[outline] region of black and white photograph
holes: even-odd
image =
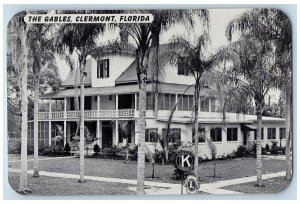
[[[7,139],[8,179],[9,187],[24,197],[33,196],[130,195],[196,195],[200,198],[205,195],[274,194],[284,191],[290,184],[293,178],[293,127],[292,24],[288,15],[279,9],[271,8],[226,8],[164,9],[104,10],[100,7],[93,10],[24,10],[17,13],[10,19],[6,31],[6,75],[7,93],[5,97],[7,117]]]

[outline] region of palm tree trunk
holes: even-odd
[[[82,182],[84,179],[84,80],[83,82],[84,76],[84,72],[81,70],[84,70],[84,63],[82,62],[80,62],[80,100],[80,143],[79,147],[80,151],[80,180],[78,181]]]
[[[262,166],[261,143],[261,138],[262,120],[262,105],[260,104],[258,104],[257,113],[257,135],[256,152],[256,156],[257,154],[256,161],[256,166],[257,180],[257,184],[258,186],[262,186]]]
[[[21,169],[20,175],[19,192],[22,193],[26,193],[27,190],[28,192],[27,181],[27,143],[28,125],[27,123],[28,111],[27,80],[28,73],[27,62],[27,53],[28,51],[26,47],[26,32],[21,32],[21,38],[22,48],[23,54],[21,64],[22,74],[21,95],[22,99],[21,104],[22,122],[21,129]]]
[[[195,128],[194,132],[195,142],[195,154],[194,169],[194,173],[197,178],[198,176],[198,142],[199,138],[198,125],[198,117],[199,101],[200,89],[200,85],[199,81],[196,82],[195,91],[195,113],[194,128]]]
[[[146,75],[145,73],[141,73],[141,79],[139,93],[139,117],[137,121],[138,144],[138,155],[137,176],[137,194],[140,195],[144,194],[144,190],[145,170],[145,146],[144,148],[145,142],[145,129],[146,119],[145,121],[146,113]]]
[[[33,168],[34,170],[33,177],[39,177],[39,169],[38,152],[38,116],[39,96],[39,78],[40,77],[36,76],[34,90],[34,96],[35,94],[34,103],[34,164]]]
[[[287,180],[291,180],[292,176],[291,170],[292,166],[291,158],[290,157],[291,137],[292,136],[290,131],[291,123],[291,106],[290,108],[291,100],[291,95],[290,93],[291,91],[289,82],[287,82],[285,93],[286,95],[286,121],[285,125],[286,145],[286,178]]]

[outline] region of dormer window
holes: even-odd
[[[186,67],[185,65],[184,67],[184,63],[182,63],[178,62],[178,75],[183,75],[188,76],[189,75],[189,71]]]
[[[109,59],[99,59],[101,60],[97,60],[97,78],[108,78],[109,76]]]

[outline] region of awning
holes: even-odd
[[[252,131],[253,131],[257,129],[257,126],[256,125],[246,124],[242,124],[241,128],[243,129],[241,130]]]

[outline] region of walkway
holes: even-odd
[[[243,193],[222,189],[221,188],[223,187],[238,184],[251,182],[256,181],[256,176],[250,176],[252,177],[247,177],[220,181],[211,183],[201,184],[200,187],[200,191],[210,194],[241,194]],[[145,181],[145,193],[148,195],[179,195],[181,191],[181,184],[162,183],[160,182]],[[111,178],[107,177],[89,176],[85,176],[85,180],[90,180],[102,182],[107,182],[122,183],[127,184],[136,185],[137,181],[132,179]],[[44,171],[40,171],[39,173],[41,177],[42,176],[61,178],[75,179],[79,179],[79,174],[71,174],[51,172]],[[276,177],[281,177],[285,175],[284,170],[283,172],[273,173],[263,175],[261,179],[268,179]],[[20,173],[20,169],[16,169],[8,168],[9,172],[14,173]],[[130,187],[129,190],[136,191],[135,187]],[[33,174],[33,170],[28,170],[28,174]],[[185,192],[184,190],[184,194],[188,194]]]

